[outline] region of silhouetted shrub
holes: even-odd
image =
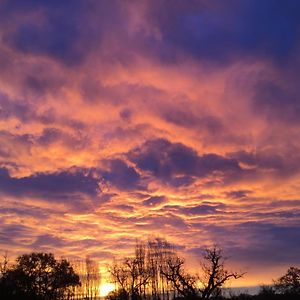
[[[72,287],[80,284],[78,275],[74,271],[67,260],[57,261],[51,253],[32,253],[23,255],[17,258],[16,264],[5,272],[0,279],[0,294],[3,299],[43,300],[62,299],[66,294],[70,294]]]

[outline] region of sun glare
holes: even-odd
[[[114,290],[115,289],[115,285],[111,283],[103,283],[105,284],[101,284],[100,287],[100,296],[103,297],[108,295],[109,293],[110,292]]]

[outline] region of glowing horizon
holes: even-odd
[[[296,1],[230,1],[229,5],[218,1],[114,1],[75,0],[71,1],[3,0],[0,4],[0,145],[0,250],[7,250],[11,257],[33,251],[47,251],[59,256],[81,259],[88,256],[100,262],[102,268],[114,259],[132,254],[136,239],[159,236],[176,245],[194,272],[203,247],[217,243],[224,249],[230,268],[248,272],[236,285],[257,285],[270,282],[284,273],[290,265],[300,265],[300,111],[299,90],[300,4]]]

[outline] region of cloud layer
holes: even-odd
[[[300,110],[299,91],[300,7],[297,1],[210,1],[40,1],[2,0],[0,6],[0,227],[0,247],[15,255],[34,249],[49,250],[59,254],[80,257],[85,254],[98,258],[104,263],[115,256],[128,254],[137,237],[159,235],[178,245],[192,263],[205,246],[217,242],[228,252],[234,266],[249,272],[243,284],[257,284],[280,275],[287,266],[299,264],[300,193]]]

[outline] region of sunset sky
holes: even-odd
[[[229,258],[230,268],[248,273],[238,285],[256,285],[270,282],[284,273],[289,266],[299,266],[300,258],[300,0],[226,0],[170,1],[48,0],[0,0],[0,251],[7,250],[10,257],[35,250],[52,252],[59,256],[82,258],[86,255],[99,260],[103,266],[114,258],[130,254],[137,238],[162,237],[178,246],[191,268],[196,271],[203,247],[218,243]]]

